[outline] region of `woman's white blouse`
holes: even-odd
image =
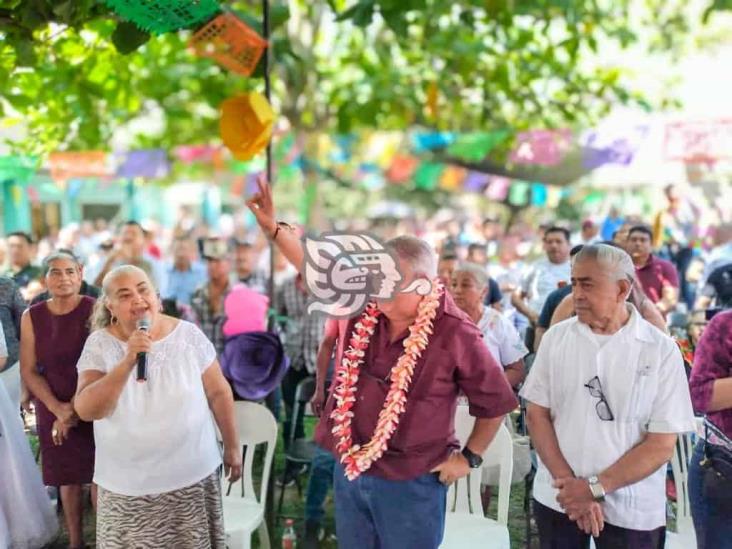
[[[509,365],[521,359],[528,354],[528,350],[524,344],[518,332],[508,319],[491,307],[484,307],[483,314],[478,323],[478,327],[483,335],[483,339],[487,347],[498,364],[504,368]]]
[[[131,496],[149,495],[168,492],[195,484],[211,474],[222,463],[212,416],[204,390],[202,376],[206,369],[214,363],[216,356],[214,347],[196,326],[181,320],[170,334],[153,344],[147,359],[147,381],[137,383],[133,369],[111,415],[94,423],[96,449],[94,482],[111,492]],[[103,329],[89,335],[77,366],[78,371],[95,370],[107,373],[119,363],[126,353],[127,344]]]

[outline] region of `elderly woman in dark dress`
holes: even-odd
[[[71,547],[83,547],[83,485],[91,483],[94,469],[94,437],[91,423],[80,421],[73,408],[73,401],[78,379],[76,365],[89,333],[89,321],[95,300],[78,294],[81,282],[81,269],[76,259],[68,253],[56,252],[44,259],[45,279],[51,298],[32,306],[23,314],[21,325],[21,347],[20,352],[21,374],[26,386],[35,399],[44,481],[46,485],[59,487]]]

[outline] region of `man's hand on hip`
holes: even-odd
[[[456,451],[452,453],[448,459],[430,471],[433,472],[439,472],[439,479],[443,484],[448,485],[463,477],[467,476],[470,472],[470,467],[468,461],[461,453]]]

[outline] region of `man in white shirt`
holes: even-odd
[[[538,261],[531,267],[522,280],[521,287],[516,290],[512,299],[512,303],[517,310],[529,319],[531,325],[535,326],[546,297],[562,283],[568,283],[570,276],[570,263],[569,259],[570,245],[570,234],[567,229],[560,227],[549,227],[545,232],[543,239],[543,247],[547,257]]]
[[[573,299],[577,316],[555,325],[546,334],[521,394],[529,402],[527,418],[531,436],[540,459],[534,486],[534,509],[542,549],[564,549],[585,548],[592,533],[597,548],[661,549],[664,545],[666,516],[665,467],[672,455],[678,434],[694,430],[695,424],[682,358],[674,341],[644,320],[627,300],[635,270],[631,258],[622,250],[601,244],[584,247],[574,258],[572,269]]]

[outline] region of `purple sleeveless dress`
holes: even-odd
[[[29,309],[35,337],[35,351],[38,371],[46,380],[52,392],[61,402],[69,402],[76,392],[78,376],[76,366],[89,333],[89,320],[94,303],[94,298],[83,296],[80,303],[73,311],[63,315],[54,315],[49,309],[46,302],[36,304]],[[95,448],[92,422],[80,422],[69,432],[69,436],[60,447],[53,444],[51,432],[55,417],[40,400],[34,399],[42,460],[43,482],[49,486],[56,486],[91,483],[93,477]]]

